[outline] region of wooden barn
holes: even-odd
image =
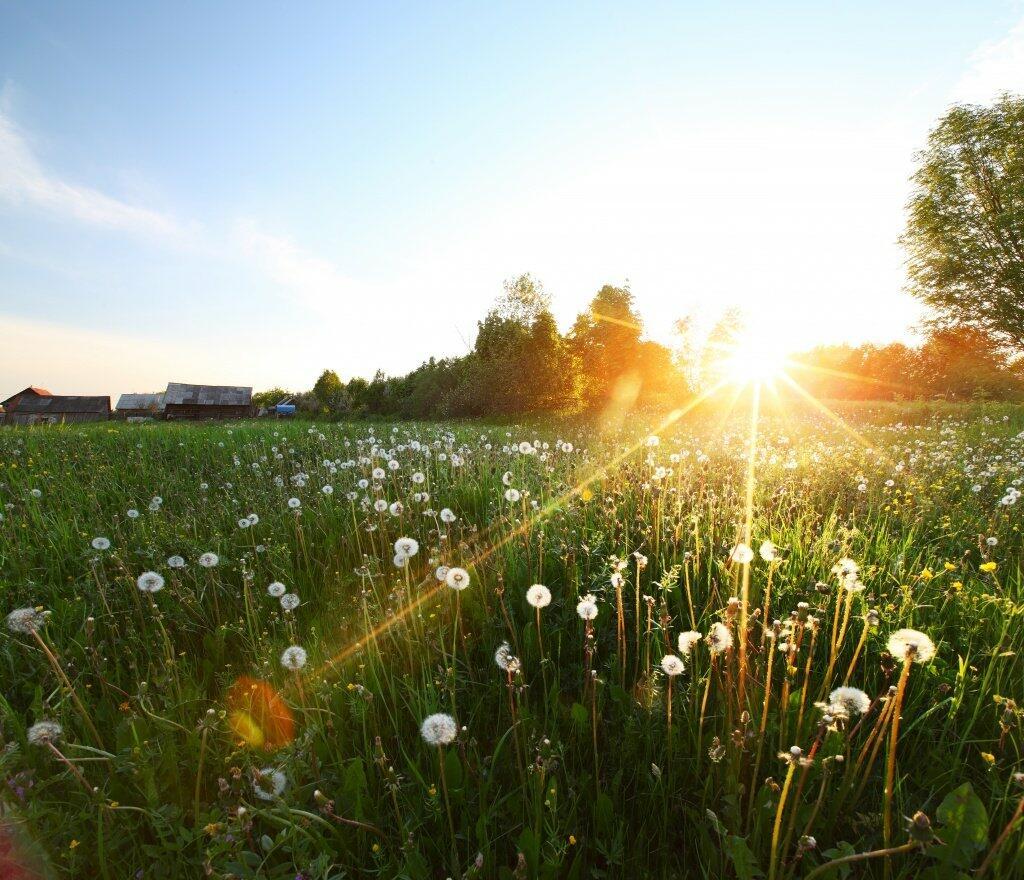
[[[33,386],[29,386],[13,395],[5,400],[0,401],[0,408],[5,412],[13,412],[21,400],[42,397],[51,397],[52,393],[43,388]]]
[[[27,395],[21,397],[13,408],[5,406],[5,424],[22,425],[76,423],[104,421],[109,420],[111,413],[111,405],[109,396],[91,396]]]
[[[116,412],[119,417],[131,420],[154,418],[162,416],[164,409],[164,393],[128,393],[121,395],[116,406]]]
[[[197,385],[178,383],[169,383],[164,394],[164,414],[166,419],[221,419],[244,418],[253,416],[252,395],[252,387]]]

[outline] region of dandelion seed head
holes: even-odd
[[[541,584],[534,584],[527,590],[526,594],[527,602],[533,607],[538,609],[546,607],[551,603],[552,597],[549,588]]]
[[[43,612],[32,607],[24,607],[10,612],[6,618],[7,627],[12,633],[31,634],[36,632],[46,623],[46,616]]]
[[[48,720],[41,720],[32,725],[27,732],[27,739],[30,744],[35,745],[42,746],[58,742],[61,738],[63,734],[62,726],[56,722]]]
[[[283,772],[272,767],[266,767],[253,773],[253,790],[255,795],[262,800],[270,801],[282,796],[287,784],[287,779]]]
[[[159,592],[165,586],[165,580],[160,574],[154,571],[147,571],[137,577],[137,587],[141,592],[154,593]]]
[[[301,670],[306,664],[308,659],[306,650],[300,646],[294,645],[285,649],[280,658],[281,665],[288,670],[295,671]]]
[[[445,584],[453,590],[460,591],[465,589],[469,586],[470,580],[469,574],[465,569],[458,567],[453,567],[448,569],[445,575]]]
[[[421,734],[425,742],[431,746],[438,746],[447,745],[453,742],[457,736],[458,730],[455,720],[452,716],[444,713],[434,713],[423,720],[421,727]]]
[[[913,629],[905,628],[896,631],[890,635],[887,644],[888,651],[895,657],[906,662],[913,662],[926,663],[932,659],[937,651],[931,639],[924,633]]]
[[[664,673],[671,677],[677,676],[683,672],[685,667],[682,659],[676,655],[670,654],[665,654],[661,660],[661,667]]]

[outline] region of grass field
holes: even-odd
[[[4,823],[21,859],[41,874],[71,877],[737,877],[1018,877],[1024,875],[1024,846],[1016,822],[1021,801],[1022,601],[1018,488],[1024,478],[1024,411],[1010,407],[936,408],[848,407],[841,422],[810,410],[759,417],[753,445],[749,412],[664,423],[631,419],[623,426],[249,423],[222,426],[108,424],[0,432],[0,586],[9,618],[0,643]]]

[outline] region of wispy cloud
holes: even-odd
[[[289,237],[269,233],[253,220],[242,220],[235,225],[235,244],[245,259],[252,262],[260,272],[272,282],[296,295],[303,304],[320,312],[337,315],[342,308],[370,295],[371,290],[368,285],[346,275],[332,262],[308,251]]]
[[[36,155],[29,140],[4,108],[0,106],[0,201],[17,206],[25,206],[88,225],[122,231],[146,237],[182,241],[187,237],[186,231],[176,219],[162,212],[128,203],[90,187],[70,182],[44,167]]]
[[[952,98],[957,102],[988,103],[1004,91],[1024,93],[1024,19],[1022,19],[1001,39],[985,42],[972,53],[967,68],[953,89]]]

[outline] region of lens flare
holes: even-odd
[[[271,685],[267,682],[241,676],[227,692],[228,719],[232,730],[240,741],[252,748],[271,751],[288,744],[294,739],[295,725],[291,711]]]

